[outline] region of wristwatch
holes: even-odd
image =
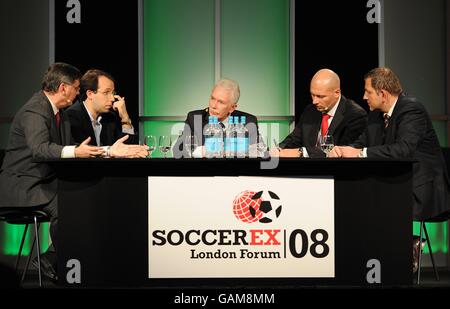
[[[121,120],[121,124],[123,125],[127,125],[132,126],[131,121],[129,118],[126,120]]]

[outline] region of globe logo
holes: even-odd
[[[263,215],[263,213],[259,211],[260,204],[262,199],[255,199],[257,200],[252,199],[255,193],[255,192],[247,190],[242,192],[234,199],[233,204],[233,212],[237,219],[241,221],[246,223],[250,223],[258,221]],[[255,211],[253,215],[250,211],[250,208]]]
[[[271,191],[261,191],[257,192],[246,190],[236,196],[233,202],[233,212],[237,219],[246,223],[252,223],[258,221],[261,223],[270,223],[281,214],[282,207],[280,203],[280,198],[276,194]]]

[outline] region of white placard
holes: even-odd
[[[223,278],[294,277],[335,277],[334,212],[334,180],[330,178],[249,177],[148,177],[149,205],[149,278]]]

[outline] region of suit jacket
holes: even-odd
[[[97,144],[91,120],[85,106],[81,101],[77,101],[65,111],[70,121],[72,136],[76,143],[80,143],[90,136],[91,140],[89,144],[95,146],[101,146]],[[127,134],[122,132],[122,126],[120,118],[114,110],[110,112],[101,114],[102,118],[100,122],[102,125],[102,129],[100,135],[100,141],[103,146],[115,144],[116,140]],[[124,143],[131,144],[137,144],[139,143],[137,134],[130,134],[128,140]]]
[[[60,129],[56,129],[56,119],[50,103],[44,93],[41,91],[34,94],[31,98],[17,113],[11,125],[8,144],[6,148],[3,164],[0,170],[0,207],[22,207],[46,205],[56,196],[56,180],[54,172],[48,164],[35,162],[37,160],[60,158],[62,150],[64,145],[69,145],[71,141],[70,125],[63,110],[60,110],[61,120]]]
[[[372,158],[411,158],[417,160],[413,165],[413,187],[414,199],[413,216],[414,220],[429,219],[442,215],[446,216],[450,210],[449,203],[449,192],[450,186],[445,163],[439,143],[430,118],[423,105],[414,98],[401,95],[396,103],[387,128],[384,129],[383,113],[379,111],[374,111],[369,114],[369,121],[367,129],[358,139],[353,146],[359,148],[367,147],[367,157]]]
[[[365,129],[367,125],[367,112],[353,101],[341,96],[337,109],[328,129],[328,134],[332,135],[334,140],[335,145],[348,145],[356,140]],[[317,110],[312,103],[306,107],[299,120],[293,132],[288,135],[280,144],[280,148],[295,148],[306,147],[309,157],[325,157],[326,155],[317,146],[317,142],[322,120],[322,113]]]
[[[201,143],[199,146],[203,146],[205,141],[203,133],[203,129],[208,122],[209,112],[209,108],[206,108],[202,110],[196,110],[189,112],[185,121],[185,126],[183,132],[183,134],[179,137],[174,146],[174,155],[184,153],[184,149],[183,145],[185,137],[189,135],[193,135],[197,136],[197,140]],[[231,116],[239,116],[237,117],[246,116],[246,126],[249,131],[249,144],[257,144],[258,128],[257,119],[255,115],[240,111],[236,110],[231,113]]]

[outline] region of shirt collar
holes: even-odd
[[[59,110],[52,101],[45,93],[44,91],[44,95],[46,96],[50,103],[53,111],[54,115],[59,112]]]
[[[398,97],[393,104],[390,109],[387,113],[384,113],[385,116],[386,114],[390,117],[391,117],[396,104],[398,100]]]
[[[86,105],[85,102],[82,102],[88,114],[91,121],[92,122],[96,122],[100,123],[100,122],[102,118],[102,117],[103,116],[99,115],[96,120],[93,117],[89,111],[89,110]]]
[[[337,109],[341,99],[341,95],[340,95],[337,102],[326,114],[331,115],[329,116],[334,117],[335,113]]]

